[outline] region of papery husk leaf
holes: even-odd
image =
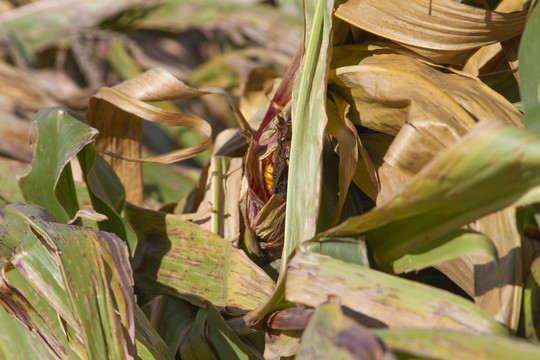
[[[253,229],[255,234],[263,241],[259,244],[269,259],[276,259],[281,256],[284,243],[285,212],[286,208],[286,202],[279,196],[273,195],[261,210],[255,219]]]
[[[277,134],[274,130],[270,130],[264,133],[264,137],[260,143],[250,138],[249,141],[249,146],[246,157],[246,168],[245,172],[247,181],[246,202],[244,214],[247,229],[257,238],[257,245],[254,240],[249,246],[252,253],[257,254],[261,251],[268,260],[274,260],[281,256],[283,247],[285,219],[286,202],[280,195],[274,194],[266,190],[264,182],[264,176],[262,166],[262,160],[276,152],[278,147],[277,138]]]
[[[342,208],[344,204],[351,180],[355,174],[359,172],[359,178],[366,180],[362,187],[372,196],[378,193],[376,189],[371,190],[371,186],[377,183],[376,174],[370,159],[362,156],[360,158],[361,164],[357,166],[359,159],[359,148],[362,148],[357,132],[353,124],[347,117],[347,113],[350,106],[343,101],[340,97],[331,97],[327,102],[328,123],[326,128],[326,132],[338,140],[339,170],[339,196],[338,203],[334,211],[334,215],[328,226],[330,227],[337,224]]]
[[[506,334],[507,330],[488,314],[470,302],[456,295],[429,286],[335,259],[314,253],[297,252],[287,266],[285,299],[295,303],[315,307],[326,301],[329,295],[337,296],[343,305],[366,317],[367,321],[392,328],[415,327],[429,329],[442,329],[472,333]]]
[[[414,0],[406,3],[394,0],[383,3],[373,0],[351,0],[340,6],[336,12],[336,17],[353,25],[374,34],[387,38],[413,50],[421,55],[438,63],[449,64],[462,64],[477,48],[505,40],[521,34],[525,24],[527,11],[520,11],[507,14],[481,9],[449,0]]]
[[[481,48],[470,57],[465,64],[462,70],[475,77],[481,73],[485,74],[502,70],[499,68],[493,68],[493,62],[503,49],[500,42],[494,44],[488,45]],[[524,11],[528,9],[530,5],[530,2],[526,0],[502,0],[496,6],[495,11],[504,13],[508,13],[518,11]],[[512,72],[516,71],[512,66]]]
[[[472,265],[474,272],[474,298],[476,304],[491,314],[499,321],[505,324],[512,330],[517,330],[521,308],[524,278],[523,269],[528,269],[528,262],[523,264],[524,259],[522,241],[530,241],[521,237],[518,231],[516,223],[516,212],[514,207],[510,207],[480,219],[474,223],[476,230],[483,233],[490,238],[497,250],[499,260],[499,264],[485,258],[481,259],[475,254],[471,254]]]
[[[475,360],[480,359],[492,359],[497,360],[514,359],[537,359],[540,355],[540,347],[525,341],[521,339],[503,336],[471,334],[449,331],[444,331],[429,329],[376,329],[371,331],[387,346],[392,350],[415,355],[423,358],[448,360],[453,359]]]
[[[181,298],[202,307],[205,300],[232,314],[244,314],[264,303],[272,294],[274,287],[273,281],[241,251],[233,247],[230,242],[185,220],[180,216],[130,206],[126,209],[129,220],[139,236],[138,252],[135,257],[141,262],[135,270],[135,284],[148,300],[160,294],[165,294]]]
[[[486,68],[490,62],[492,62],[495,57],[499,55],[502,50],[500,43],[496,43],[494,44],[488,45],[481,48],[472,55],[467,61],[463,67],[462,71],[472,76],[477,76],[481,73],[489,72]]]

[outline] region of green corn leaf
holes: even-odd
[[[0,309],[0,322],[2,325],[2,330],[0,333],[0,358],[7,360],[30,360],[34,359],[39,360],[43,360],[54,359],[50,353],[42,343],[31,336],[30,332],[14,319],[6,313],[5,309]]]
[[[540,44],[538,41],[538,35],[540,32],[540,6],[535,6],[527,21],[525,29],[522,36],[519,51],[519,71],[518,71],[525,115],[524,119],[525,127],[536,134],[540,134],[540,71],[538,63],[540,59]]]
[[[332,24],[333,1],[317,0],[305,1],[306,44],[303,64],[295,84],[292,97],[293,104],[292,109],[293,122],[288,183],[284,250],[282,257],[282,264],[286,264],[287,259],[291,252],[303,241],[311,237],[315,234],[320,203],[319,195],[321,174],[320,168],[323,144],[323,136],[327,121],[325,108],[326,98],[326,87],[330,46],[330,35]]]
[[[173,354],[178,352],[186,334],[192,326],[195,317],[197,313],[197,308],[186,301],[178,298],[164,295],[161,295],[156,297],[142,308],[150,320],[153,326],[167,345]]]
[[[140,264],[135,271],[136,286],[141,290],[141,296],[147,296],[148,300],[160,294],[164,294],[181,298],[202,307],[207,300],[219,308],[226,307],[227,311],[237,315],[244,314],[262,304],[272,295],[274,284],[267,274],[257,266],[241,251],[233,247],[230,242],[185,220],[180,216],[130,206],[126,206],[126,213],[139,238],[136,259],[140,259]]]
[[[416,327],[430,329],[442,329],[472,333],[490,333],[504,335],[508,333],[507,329],[486,312],[466,299],[442,290],[381,272],[314,253],[297,252],[288,264],[285,288],[285,300],[295,303],[315,307],[327,301],[329,295],[339,297],[342,305],[360,314],[363,319],[363,323],[369,326],[380,326],[385,325],[391,328]]]
[[[448,360],[452,359],[475,360],[500,360],[513,359],[528,360],[538,359],[540,355],[540,347],[520,339],[509,337],[490,335],[470,334],[429,329],[377,329],[371,331],[379,338],[392,350],[432,359]]]
[[[397,273],[402,273],[421,270],[448,260],[469,254],[484,255],[491,261],[496,262],[498,271],[498,256],[497,251],[490,238],[481,233],[462,229],[458,229],[447,234],[436,238],[426,244],[420,245],[398,259],[393,264],[393,270]]]
[[[218,360],[219,358],[214,352],[208,342],[206,335],[206,327],[207,313],[206,309],[200,308],[197,313],[196,317],[195,317],[193,326],[186,335],[186,338],[180,349],[180,354],[182,359],[191,360],[201,359]]]
[[[117,359],[135,358],[135,331],[133,283],[126,245],[113,234],[96,231],[92,229],[61,224],[51,221],[53,216],[35,205],[12,204],[7,207],[6,223],[20,222],[19,229],[27,226],[26,236],[14,252],[11,267],[5,266],[1,282],[11,291],[5,292],[13,305],[8,307],[21,322],[33,328],[51,351],[64,357],[74,351],[84,358]],[[32,289],[24,294],[9,282],[20,284],[23,280],[28,282]],[[12,276],[18,273],[22,274],[18,280]],[[19,272],[8,271],[14,267]]]
[[[29,165],[11,160],[2,157],[0,160],[0,207],[4,207],[6,203],[11,203],[24,200],[19,188],[16,179],[29,171]]]
[[[98,131],[88,126],[80,115],[66,108],[56,107],[42,110],[35,115],[33,122],[37,125],[38,137],[31,171],[18,181],[25,200],[28,204],[35,204],[47,208],[56,218],[59,222],[66,223],[73,217],[79,208],[69,162],[83,147],[95,139]]]
[[[262,359],[262,354],[257,354],[244,343],[238,336],[227,324],[217,309],[209,303],[207,306],[207,322],[208,328],[207,333],[207,337],[219,355],[221,359],[242,359],[246,360],[257,359]]]
[[[325,255],[347,262],[369,267],[369,261],[365,242],[352,238],[323,238],[318,241],[305,243],[306,250],[308,251]]]
[[[522,320],[524,328],[525,336],[528,339],[537,343],[540,342],[540,257],[538,257],[531,263],[530,272],[524,287],[523,292]]]
[[[434,248],[441,245],[439,238],[474,220],[511,205],[525,204],[540,200],[540,174],[535,170],[540,158],[540,140],[528,131],[503,125],[497,122],[486,121],[479,124],[458,143],[444,151],[426,166],[386,203],[363,215],[350,218],[336,227],[317,236],[339,237],[366,236],[373,249],[376,259],[383,269],[392,271],[394,262],[407,254],[413,253],[419,249],[426,251],[428,247]],[[484,252],[489,254],[492,250],[485,248]]]
[[[364,327],[344,315],[339,304],[333,303],[319,305],[310,319],[302,337],[302,342],[295,359],[299,360],[326,359],[337,359],[342,360],[351,359],[382,359],[384,352],[381,345],[375,337]]]
[[[136,330],[137,356],[143,360],[170,360],[174,359],[173,351],[169,348],[165,342],[160,336],[153,325],[140,308],[137,305],[135,308]]]
[[[90,199],[94,210],[101,214],[108,216],[106,220],[98,222],[98,229],[114,233],[122,239],[126,241],[131,255],[133,256],[137,242],[136,234],[124,218],[120,214],[123,208],[125,199],[125,192],[122,184],[110,165],[99,155],[95,151],[94,144],[90,144],[86,146],[77,154]]]

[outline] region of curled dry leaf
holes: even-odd
[[[451,64],[462,64],[477,48],[509,39],[522,33],[525,24],[527,12],[500,13],[481,9],[450,0],[414,0],[405,2],[394,0],[382,2],[374,0],[351,0],[341,5],[334,14],[339,18],[359,28],[394,41],[438,63]]]
[[[186,99],[209,94],[220,93],[225,95],[230,102],[240,123],[245,129],[250,129],[237,107],[223,90],[211,88],[200,90],[187,86],[162,68],[156,68],[148,71],[135,78],[126,81],[111,88],[103,87],[92,97],[87,115],[89,123],[100,131],[100,135],[96,141],[96,149],[107,155],[106,157],[122,181],[126,190],[126,200],[138,204],[142,203],[143,191],[141,170],[139,162],[171,163],[192,157],[208,149],[212,143],[211,137],[212,131],[210,124],[197,116],[167,112],[145,102],[179,99]],[[184,126],[192,128],[200,132],[204,139],[202,143],[145,159],[141,159],[141,146],[142,134],[141,119],[170,126]]]

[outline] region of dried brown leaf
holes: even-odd
[[[484,119],[499,118],[516,126],[522,126],[522,116],[509,102],[477,79],[456,73],[444,73],[424,63],[404,55],[382,54],[365,58],[355,66],[344,66],[336,69],[336,85],[342,83],[341,94],[355,104],[356,114],[351,113],[351,120],[369,129],[395,137],[384,156],[384,162],[378,170],[381,189],[377,199],[378,204],[387,198],[402,184],[399,179],[407,179],[407,173],[411,175],[418,171],[437,153],[454,143],[470,129],[476,122]],[[396,186],[382,182],[383,178],[388,179],[394,178],[396,172],[406,176],[398,176],[398,181],[391,180]],[[392,166],[398,170],[392,170],[393,175],[381,174]]]
[[[372,33],[397,42],[438,63],[462,64],[475,50],[481,47],[508,39],[518,35],[523,31],[526,19],[526,11],[503,13],[488,11],[449,0],[414,0],[405,2],[397,0],[392,0],[383,2],[375,0],[351,0],[340,6],[336,12],[337,17],[353,25]]]
[[[210,147],[212,130],[210,125],[202,119],[192,115],[166,112],[145,102],[154,101],[191,98],[207,94],[218,93],[223,90],[217,89],[210,89],[200,90],[189,87],[164,70],[159,68],[148,71],[133,79],[124,82],[112,88],[104,87],[91,99],[87,116],[91,125],[97,128],[101,133],[96,142],[96,148],[104,153],[112,156],[107,157],[126,188],[127,200],[136,204],[142,204],[143,191],[141,171],[139,162],[171,163],[195,156]],[[197,145],[144,159],[140,159],[142,134],[141,119],[172,126],[185,126],[195,129],[203,135],[205,140]],[[239,110],[235,107],[236,113],[241,117]]]

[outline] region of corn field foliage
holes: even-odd
[[[540,359],[540,8],[535,1],[365,0],[246,1],[137,0],[133,1],[45,0],[0,2],[0,359],[29,359]]]

